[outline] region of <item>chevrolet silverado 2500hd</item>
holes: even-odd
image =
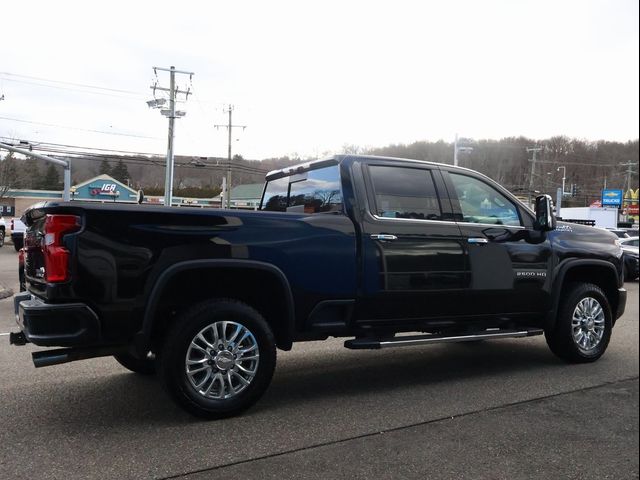
[[[169,394],[186,410],[204,418],[219,418],[239,413],[256,402],[269,385],[275,366],[277,349],[287,350],[297,341],[345,337],[345,348],[364,349],[543,335],[554,354],[569,362],[594,362],[605,352],[615,323],[625,309],[622,252],[615,235],[599,229],[555,222],[549,196],[537,197],[535,215],[499,184],[469,169],[412,160],[345,155],[268,173],[259,212],[71,202],[37,204],[26,212],[25,267],[28,291],[15,297],[16,313],[20,331],[9,336],[11,343],[57,348],[32,353],[36,368],[93,357],[112,355],[126,368],[142,374],[158,373]]]

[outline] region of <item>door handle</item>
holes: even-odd
[[[375,240],[386,241],[392,241],[397,240],[397,236],[396,235],[388,234],[371,234],[371,239]]]
[[[488,239],[484,238],[483,238],[471,237],[473,238],[468,238],[468,243],[471,244],[476,244],[483,245],[488,243]]]

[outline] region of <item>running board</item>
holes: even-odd
[[[507,330],[501,329],[487,330],[471,334],[457,335],[449,335],[451,336],[430,334],[384,338],[357,338],[345,341],[344,346],[350,349],[377,349],[408,346],[414,346],[427,344],[452,343],[490,339],[509,338],[519,338],[540,335],[544,333],[544,329],[530,328],[531,329],[513,330]]]

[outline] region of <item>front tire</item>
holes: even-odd
[[[605,352],[610,340],[612,325],[612,314],[610,305],[604,292],[597,285],[586,283],[574,283],[567,287],[566,295],[560,305],[555,327],[544,332],[548,344],[553,353],[559,357],[571,363],[585,363],[597,361]]]
[[[255,310],[246,304],[233,300],[214,300],[203,302],[184,312],[178,319],[167,335],[159,359],[159,371],[162,382],[173,399],[183,408],[195,416],[207,419],[217,419],[237,415],[257,402],[270,383],[276,365],[276,349],[274,335],[264,318]]]

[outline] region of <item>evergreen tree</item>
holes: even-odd
[[[102,161],[99,167],[99,175],[105,174],[108,175],[112,175],[112,168],[110,164],[107,160],[102,160]]]
[[[56,165],[50,163],[47,167],[44,175],[41,180],[39,185],[39,189],[44,190],[60,190],[62,187],[60,183],[60,176],[56,167]]]
[[[127,185],[127,179],[130,179],[130,175],[127,168],[121,158],[116,165],[111,169],[111,176],[115,179]]]
[[[30,189],[34,189],[38,188],[41,181],[41,172],[40,165],[43,161],[32,158],[28,158],[24,160],[19,172],[21,188]]]

